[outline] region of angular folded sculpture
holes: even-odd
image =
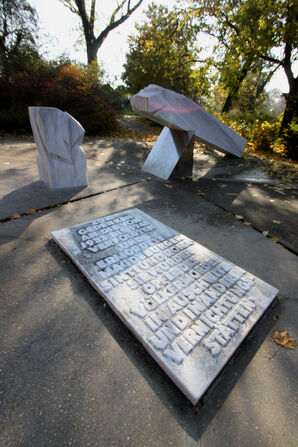
[[[165,126],[160,136],[145,162],[143,169],[144,170],[167,180],[192,136],[194,136],[201,142],[211,146],[224,152],[232,154],[238,157],[242,156],[246,144],[246,140],[230,128],[203,109],[193,101],[186,97],[173,91],[152,84],[146,87],[130,98],[132,109],[144,116]]]
[[[36,145],[38,150],[37,159],[40,178],[49,188],[54,189],[82,186],[87,186],[87,169],[86,156],[80,145],[83,141],[85,130],[71,115],[58,109],[50,107],[29,107],[29,117]]]

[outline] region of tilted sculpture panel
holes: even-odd
[[[146,87],[130,98],[131,105],[133,110],[148,118],[165,126],[165,128],[156,143],[145,162],[143,169],[146,171],[159,176],[165,179],[169,177],[191,137],[194,136],[201,142],[211,146],[223,152],[232,154],[238,157],[242,157],[246,143],[245,139],[223,123],[206,111],[193,101],[183,95],[153,84]],[[177,136],[178,132],[184,132],[184,137],[181,136],[180,142]],[[164,151],[167,146],[167,157],[164,156]],[[158,165],[158,170],[154,169]],[[169,164],[169,157],[171,161]]]
[[[85,133],[84,128],[71,115],[58,109],[50,107],[29,107],[29,117],[36,145],[38,150],[37,159],[38,167],[40,178],[49,188],[54,189],[81,186],[87,186],[87,165],[85,153],[81,147]]]

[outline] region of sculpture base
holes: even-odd
[[[142,170],[166,180],[168,179],[188,145],[192,137],[192,132],[172,129],[164,127],[156,143],[144,163]]]
[[[193,169],[193,159],[194,141],[192,138],[189,144],[188,144],[186,148],[183,152],[171,175],[170,174],[170,179],[177,179],[183,177],[192,177]]]

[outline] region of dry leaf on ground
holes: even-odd
[[[11,219],[17,219],[21,217],[21,215],[16,213],[14,213],[11,217]]]
[[[275,237],[271,237],[273,238],[270,238],[273,242],[278,243],[279,241],[279,239]]]
[[[235,218],[238,220],[242,220],[243,218],[243,216],[239,215],[235,215]]]
[[[284,331],[276,331],[278,330],[274,331],[273,340],[278,344],[288,349],[294,349],[295,345],[296,347],[296,342],[294,338],[290,337],[289,336],[288,332]]]
[[[36,213],[36,210],[35,209],[31,209],[25,213],[28,215],[32,215]]]

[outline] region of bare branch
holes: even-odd
[[[115,21],[116,16],[121,9],[123,7],[127,0],[123,0],[117,7],[114,11],[112,15],[111,16],[109,26],[112,23],[116,22]]]
[[[92,30],[94,28],[95,14],[95,8],[96,0],[92,0],[91,4],[90,13],[90,26]]]
[[[123,0],[118,6],[112,15],[108,26],[106,28],[96,39],[96,43],[99,44],[106,38],[110,31],[111,31],[127,20],[130,16],[141,4],[143,0],[139,0],[134,7],[130,8],[130,0],[128,2],[128,8],[126,14],[122,15],[118,20],[115,20],[117,12],[122,8],[126,1],[127,0]]]
[[[63,5],[67,7],[70,11],[78,15],[79,15],[79,13],[78,9],[75,8],[72,2],[72,0],[59,0]]]
[[[269,62],[271,62],[275,64],[278,64],[279,66],[283,66],[283,62],[275,58],[269,56],[263,55],[261,55],[260,58]]]

